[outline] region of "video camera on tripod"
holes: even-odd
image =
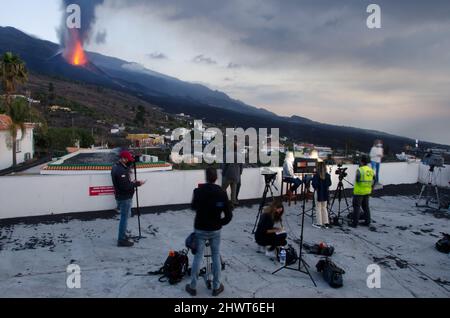
[[[338,164],[337,169],[335,172],[335,174],[339,176],[339,180],[341,181],[347,177],[348,176],[347,169],[348,171],[348,167],[345,168],[344,169],[342,164]]]
[[[430,166],[430,171],[433,171],[435,167],[439,168],[444,167],[444,159],[441,155],[435,154],[431,151],[427,153],[422,160],[422,163],[426,165]]]
[[[275,184],[275,182],[277,179],[278,172],[265,168],[261,170],[261,175],[264,177],[265,181],[265,186],[263,194],[260,203],[259,209],[256,218],[253,230],[252,229],[252,234],[256,234],[255,233],[259,219],[267,202],[267,196],[270,192],[272,202],[274,199],[273,188],[278,191],[278,189]]]

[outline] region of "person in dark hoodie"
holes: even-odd
[[[191,273],[191,283],[186,286],[186,290],[191,296],[196,296],[196,288],[200,267],[202,263],[206,241],[209,241],[212,254],[213,276],[213,296],[217,296],[224,291],[224,285],[220,282],[221,268],[220,252],[221,228],[231,222],[232,216],[232,209],[225,191],[219,186],[214,183],[217,181],[217,170],[209,166],[206,170],[206,179],[207,183],[194,190],[192,205],[192,209],[196,211],[194,226],[195,230],[195,238],[197,250],[193,261]]]
[[[111,173],[113,183],[115,191],[115,196],[120,214],[120,220],[118,240],[118,247],[130,247],[135,244],[127,239],[126,235],[128,218],[131,213],[133,198],[135,192],[135,188],[146,184],[142,181],[132,181],[130,175],[130,169],[135,160],[131,153],[127,151],[120,152],[120,160],[115,164],[113,166]]]

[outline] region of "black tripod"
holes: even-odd
[[[314,218],[316,210],[316,195],[315,197],[316,191],[314,190],[312,198],[312,207],[309,209],[308,209],[305,211],[306,215],[310,216],[312,220],[312,223],[314,223]],[[305,190],[304,191],[305,198],[306,200],[309,198],[307,197],[309,192],[311,183],[312,181],[312,176],[308,181],[308,177],[307,176],[303,176],[303,181],[302,186]],[[303,188],[302,189],[301,193],[302,191],[303,193]]]
[[[136,183],[135,190],[136,200],[137,204],[136,209],[136,213],[138,217],[138,221],[139,235],[138,237],[133,237],[133,239],[138,240],[139,240],[146,237],[144,237],[141,234],[141,226],[140,217],[141,215],[139,201],[139,195],[138,186]],[[137,181],[137,170],[136,157],[133,165],[134,171],[135,181]]]
[[[286,265],[280,268],[271,274],[273,274],[273,275],[277,273],[283,269],[294,270],[308,275],[316,288],[317,286],[309,270],[309,266],[303,258],[303,244],[304,226],[304,222],[306,211],[306,193],[307,192],[302,189],[303,195],[302,213],[301,211],[302,216],[301,221],[302,219],[301,226],[301,232],[299,244],[299,249],[298,268],[288,267],[290,266]]]
[[[333,225],[341,225],[344,223],[344,219],[341,217],[341,213],[348,211],[352,208],[351,207],[345,195],[345,190],[344,186],[343,181],[345,181],[351,185],[353,185],[344,178],[341,176],[339,176],[339,182],[337,188],[334,193],[333,198],[329,207],[329,209],[330,217],[334,219]],[[337,198],[338,200],[338,208],[337,212],[333,212],[333,208]],[[343,199],[344,199],[346,206],[344,209],[341,209],[341,204]]]
[[[441,204],[438,187],[437,184],[433,185],[433,181],[435,173],[435,166],[430,166],[430,168],[428,174],[428,183],[423,185],[418,199],[416,205],[416,207],[424,207],[439,210],[441,209]],[[429,205],[431,204],[429,203],[437,204],[437,208]],[[424,205],[420,205],[420,204],[422,200],[426,200]]]
[[[277,173],[272,173],[274,174],[264,174],[265,182],[265,187],[262,198],[261,199],[259,208],[258,212],[252,232],[254,235],[258,224],[258,221],[261,215],[266,204],[268,191],[269,192],[270,192],[272,200],[273,201],[274,200],[274,196],[272,188],[274,188],[278,191],[277,186],[276,188],[275,184]]]

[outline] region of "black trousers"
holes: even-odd
[[[265,234],[261,239],[257,240],[257,244],[263,246],[268,246],[272,247],[270,249],[272,250],[279,246],[283,246],[287,245],[287,234],[285,233],[278,235],[274,233],[272,234]]]
[[[353,198],[353,225],[356,226],[360,223],[359,222],[360,218],[365,220],[365,225],[370,225],[371,221],[371,215],[369,205],[369,199],[370,195],[361,196],[355,195]],[[361,208],[365,214],[361,216]]]

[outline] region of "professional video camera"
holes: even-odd
[[[137,163],[141,162],[141,158],[142,154],[134,154],[133,159],[134,157],[135,162]]]
[[[430,166],[430,170],[434,170],[435,167],[444,167],[444,158],[441,156],[437,154],[433,154],[431,151],[427,153],[422,160],[422,163],[426,165]]]
[[[341,181],[348,176],[347,170],[349,169],[347,168],[343,168],[343,166],[342,164],[338,164],[338,167],[336,171],[335,170],[335,174],[339,176],[339,180],[341,180]]]

